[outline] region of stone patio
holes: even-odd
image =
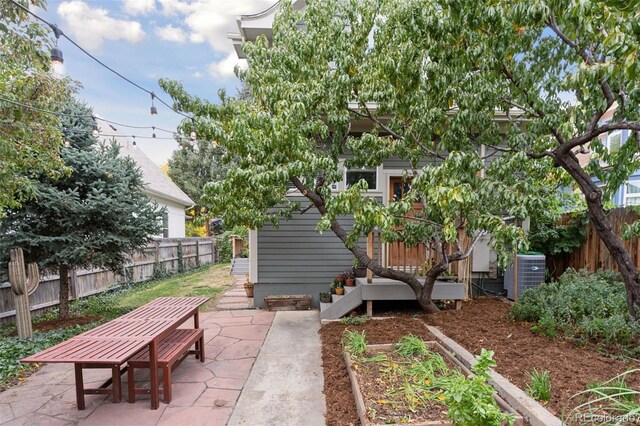
[[[201,313],[200,326],[205,329],[205,346],[206,360],[203,364],[190,355],[173,374],[173,401],[169,404],[161,403],[158,410],[150,410],[148,396],[138,395],[134,404],[127,403],[127,375],[123,375],[123,402],[114,405],[106,395],[85,395],[86,410],[77,411],[75,397],[74,373],[72,364],[49,364],[20,384],[0,394],[0,424],[7,425],[125,425],[223,425],[227,423],[271,325],[275,313],[266,311],[242,309]],[[85,370],[85,382],[99,385],[111,377],[108,369]],[[140,370],[135,373],[140,386],[148,386],[148,372]]]

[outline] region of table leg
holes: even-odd
[[[198,329],[199,327],[199,311],[197,307],[194,314],[194,329]],[[196,354],[196,358],[198,358],[198,352],[201,351],[201,345],[200,340],[197,340],[195,346]],[[203,359],[200,360],[203,361]]]
[[[121,373],[119,365],[113,365],[112,368],[112,383],[113,403],[119,403],[121,400]]]
[[[76,392],[77,406],[78,410],[85,410],[84,390],[83,381],[82,363],[74,363],[75,371],[75,376]]]
[[[149,347],[150,384],[151,402],[151,409],[155,410],[159,408],[158,381],[157,354],[157,350],[156,343],[155,339],[150,342]]]

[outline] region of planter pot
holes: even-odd
[[[245,283],[244,286],[246,294],[246,296],[251,298],[252,297],[254,296],[254,284],[249,284]]]
[[[355,279],[347,279],[345,283],[346,286],[354,286],[355,284]]]
[[[330,292],[320,292],[319,295],[319,299],[321,303],[331,303],[332,300]]]
[[[335,289],[336,291],[336,295],[344,295],[344,288],[342,287],[340,287]]]
[[[367,268],[363,266],[358,266],[360,267],[354,267],[353,269],[355,277],[359,278],[363,278],[366,277],[367,272]]]

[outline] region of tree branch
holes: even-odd
[[[480,231],[475,236],[470,244],[464,252],[459,251],[450,255],[449,257],[450,261],[460,261],[465,259],[469,257],[475,245],[480,238],[486,234],[486,231]]]
[[[640,131],[640,121],[632,121],[630,122],[624,121],[618,122],[608,122],[598,127],[579,136],[572,138],[561,147],[563,152],[568,151],[577,146],[582,145],[591,141],[600,135],[606,133],[617,130],[625,130]],[[557,147],[555,151],[559,151]]]
[[[592,66],[599,60],[589,56],[585,50],[579,47],[577,43],[568,38],[558,26],[554,14],[552,14],[547,21],[547,24],[551,29],[563,42],[566,45],[578,54],[588,66]],[[589,124],[589,129],[593,131],[596,127],[598,122],[602,116],[615,102],[615,96],[608,82],[603,79],[599,79],[598,82],[604,97],[605,97],[607,104],[606,108],[603,110],[597,110],[592,117]]]

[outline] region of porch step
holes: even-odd
[[[332,295],[333,303],[329,304],[323,309],[321,309],[320,316],[320,320],[328,320],[337,319],[345,315],[362,304],[362,285],[358,285],[353,287],[345,287],[345,289],[350,289],[345,291],[345,295],[340,296],[336,295]]]
[[[332,303],[330,302],[328,303],[320,302],[320,312],[324,311],[326,309],[332,305]]]
[[[332,303],[338,302],[338,301],[344,297],[344,295],[340,295],[332,294]]]

